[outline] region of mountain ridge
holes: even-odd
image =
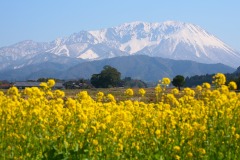
[[[61,79],[77,79],[81,78],[90,79],[92,74],[100,73],[105,65],[111,65],[120,71],[122,75],[122,78],[127,77],[131,77],[135,79],[143,80],[148,82],[152,82],[157,81],[165,77],[173,78],[175,76],[179,74],[185,76],[185,77],[190,76],[207,74],[211,74],[219,72],[226,73],[231,73],[236,70],[223,64],[206,64],[198,63],[193,61],[185,60],[174,60],[158,57],[151,57],[144,55],[133,55],[131,56],[123,56],[100,60],[81,62],[73,65],[67,66],[64,63],[60,64],[53,61],[49,62],[47,61],[43,63],[33,64],[21,68],[4,71],[0,72],[0,79],[8,80],[12,81],[17,80],[25,80],[51,77]]]
[[[51,53],[55,55],[63,56],[73,58],[89,60],[97,60],[122,56],[137,55],[145,55],[155,57],[159,57],[168,58],[176,60],[190,60],[202,63],[212,64],[217,63],[221,63],[236,68],[240,65],[240,53],[234,50],[217,38],[199,26],[189,23],[173,21],[167,21],[160,23],[151,23],[138,21],[136,22],[132,22],[126,23],[113,27],[98,30],[88,31],[81,31],[64,38],[59,38],[50,42],[36,42],[29,40],[20,42],[14,45],[0,48],[0,70],[17,67],[13,63],[18,63],[24,59],[35,57],[37,54],[45,52]]]

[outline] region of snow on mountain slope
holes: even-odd
[[[138,54],[144,54],[153,56],[157,56],[174,59],[179,60],[193,60],[198,62],[207,63],[222,63],[230,66],[235,67],[239,66],[240,54],[235,51],[218,39],[204,30],[197,26],[191,24],[183,23],[169,22],[165,22],[161,27],[166,34],[162,34],[161,40],[158,41],[161,42],[157,45],[147,47],[137,53]]]
[[[25,41],[8,47],[0,48],[0,55],[10,60],[15,60],[19,59],[40,53],[47,52],[57,55],[62,55],[73,58],[80,58],[88,60],[102,59],[121,56],[140,54],[151,56],[168,58],[178,60],[191,60],[204,63],[222,63],[230,66],[236,68],[240,65],[240,53],[236,52],[223,42],[197,25],[187,23],[172,21],[168,21],[160,23],[155,23],[137,22],[127,23],[114,27],[92,31],[83,31],[76,33],[64,38],[59,38],[54,41],[47,43],[38,43],[31,41]]]
[[[47,51],[48,52],[53,53],[57,55],[62,55],[71,56],[69,54],[69,50],[67,46],[65,45],[60,45],[62,46],[57,46]]]
[[[240,65],[239,61],[240,59],[240,54],[235,51],[228,46],[223,42],[203,29],[198,26],[188,23],[186,23],[171,21],[160,23],[152,23],[138,22],[126,23],[116,27],[95,31],[88,32],[91,33],[95,39],[94,42],[97,43],[105,44],[119,50],[126,52],[130,55],[139,54],[143,54],[151,56],[163,57],[172,59],[181,60],[193,60],[198,62],[207,63],[222,63],[236,68],[236,67]]]
[[[25,56],[29,55],[33,55],[38,54],[38,53],[48,49],[52,47],[50,43],[38,43],[30,40],[26,40],[10,46],[6,47],[4,47],[0,48],[0,55],[6,57],[7,57],[11,60],[15,60],[20,59]]]
[[[82,54],[78,57],[76,58],[89,59],[95,59],[99,57],[96,53],[91,50],[88,50]]]

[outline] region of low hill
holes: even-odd
[[[126,56],[89,62],[85,62],[74,66],[69,69],[63,74],[62,74],[60,78],[71,79],[82,77],[83,78],[90,78],[92,74],[99,73],[105,65],[109,65],[118,69],[121,73],[123,77],[131,77],[135,79],[140,79],[147,82],[156,81],[164,77],[168,77],[172,78],[179,74],[185,76],[201,75],[206,74],[211,74],[219,72],[226,73],[232,73],[235,69],[225,65],[219,63],[217,64],[206,64],[185,60],[175,60],[167,59],[156,57],[152,57],[140,55],[134,56]]]
[[[139,79],[144,81],[149,82],[157,81],[163,77],[167,77],[172,78],[177,75],[189,76],[198,75],[211,74],[219,72],[224,73],[231,73],[235,71],[235,69],[225,65],[219,63],[217,64],[208,64],[198,63],[193,61],[183,60],[174,60],[157,57],[152,57],[141,55],[136,55],[132,56],[124,56],[101,60],[86,62],[79,63],[76,65],[53,63],[55,62],[49,62],[38,64],[30,65],[21,68],[4,71],[0,73],[0,79],[11,80],[11,81],[18,80],[36,79],[44,77],[51,77],[61,79],[75,79],[84,78],[88,79],[92,77],[90,75],[98,73],[102,70],[105,65],[109,65],[115,68],[121,72],[122,78],[127,77],[131,77],[134,79]]]

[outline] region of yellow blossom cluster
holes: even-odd
[[[169,85],[171,82],[172,81],[168,78],[165,77],[161,79],[163,80],[161,81],[163,85]]]
[[[237,85],[234,81],[230,81],[232,82],[229,82],[228,86],[230,90],[236,90],[237,89]]]
[[[18,160],[25,159],[103,159],[185,159],[238,159],[240,156],[240,94],[230,90],[228,86],[222,85],[218,88],[211,89],[210,84],[204,84],[195,88],[186,88],[181,91],[174,89],[169,92],[165,92],[159,84],[155,90],[157,95],[161,95],[161,99],[154,103],[150,103],[134,100],[129,100],[117,101],[113,95],[99,92],[94,99],[89,95],[87,91],[81,91],[74,97],[66,97],[64,92],[60,90],[50,90],[55,82],[51,81],[42,84],[42,88],[27,88],[21,91],[14,87],[10,88],[6,93],[0,92],[0,159],[14,159]],[[141,90],[140,96],[145,94],[145,89]]]
[[[138,92],[139,94],[139,96],[140,94],[142,98],[145,94],[147,92],[142,88],[140,88]]]
[[[129,88],[125,91],[125,95],[128,96],[133,96],[134,92],[133,89]]]
[[[225,75],[221,73],[217,73],[214,77],[213,75],[213,84],[217,87],[218,87],[225,84],[226,83],[226,79]]]

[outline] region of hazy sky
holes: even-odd
[[[240,0],[157,0],[35,0],[0,0],[0,47],[1,47],[13,44],[23,40],[32,40],[40,42],[51,41],[59,37],[69,36],[70,34],[84,30],[94,30],[108,27],[112,27],[127,22],[137,21],[154,22],[162,22],[168,20],[172,20],[192,23],[200,26],[220,39],[236,50],[240,51]]]

